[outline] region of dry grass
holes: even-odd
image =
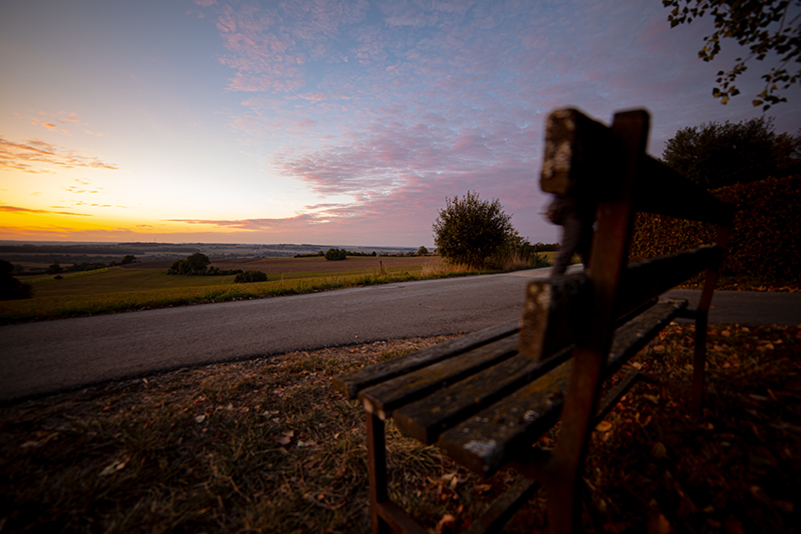
[[[0,532],[176,532],[368,532],[366,456],[363,409],[329,389],[330,378],[447,338],[393,341],[291,354],[252,361],[209,366],[100,386],[0,408]],[[801,377],[799,328],[780,327],[741,328],[722,326],[710,329],[709,405],[701,417],[690,416],[677,391],[639,385],[607,419],[608,425],[594,432],[586,477],[587,529],[592,532],[668,532],[654,529],[669,526],[676,532],[796,532],[801,448]],[[459,527],[465,527],[490,499],[515,479],[508,471],[485,481],[454,465],[436,450],[403,437],[389,424],[389,458],[394,498],[432,529],[446,513],[454,516]],[[692,328],[674,325],[635,363],[663,376],[687,378]],[[508,526],[509,532],[532,532],[544,526],[543,498],[536,498]],[[553,435],[541,439],[540,445],[550,446]]]

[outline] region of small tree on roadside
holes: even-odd
[[[466,264],[473,269],[483,269],[486,259],[496,254],[507,242],[508,236],[515,232],[510,222],[511,216],[505,213],[499,200],[481,201],[476,191],[468,191],[463,198],[456,197],[446,199],[446,207],[438,211],[438,216],[433,225],[435,243],[441,256],[450,262]]]

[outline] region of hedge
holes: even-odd
[[[721,270],[721,275],[776,282],[798,283],[801,275],[801,174],[777,179],[772,178],[756,182],[736,184],[710,191],[717,198],[737,206],[738,210],[729,240],[729,254]],[[713,226],[656,215],[639,213],[635,222],[633,238],[629,258],[635,260],[674,252],[713,242],[715,230]]]

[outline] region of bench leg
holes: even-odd
[[[368,468],[370,507],[372,530],[373,534],[387,534],[391,532],[389,526],[383,519],[379,513],[380,504],[388,501],[385,435],[385,424],[381,419],[372,414],[366,413],[366,425],[368,457]]]

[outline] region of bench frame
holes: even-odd
[[[333,386],[351,399],[358,395],[365,407],[372,530],[376,533],[394,531],[422,534],[428,532],[389,498],[384,420],[394,415],[400,430],[427,443],[435,442],[454,460],[486,476],[504,467],[512,467],[525,477],[471,526],[468,532],[496,532],[543,485],[548,489],[548,519],[551,532],[578,532],[581,528],[580,474],[592,429],[638,380],[651,378],[637,372],[630,373],[600,400],[603,382],[677,316],[696,321],[693,382],[691,388],[692,407],[699,409],[703,402],[707,317],[735,210],[644,153],[649,125],[648,113],[642,110],[616,113],[611,129],[572,109],[554,111],[548,119],[541,186],[545,192],[593,200],[598,206],[592,252],[585,273],[529,284],[522,321],[518,324],[504,324],[376,365],[348,377],[337,377]],[[716,245],[626,265],[635,211],[644,211],[716,224],[718,229]],[[443,421],[429,427],[419,409],[408,408],[441,401],[443,388],[455,383],[470,384],[470,376],[499,363],[522,366],[527,370],[513,377],[517,382],[476,401],[476,405],[463,408],[460,417],[471,425],[447,430]],[[494,422],[474,423],[471,418],[480,409],[496,407],[497,395],[526,390],[527,399],[537,396],[536,378],[551,376],[566,383],[564,397],[551,395],[533,410],[537,419],[496,450]],[[685,301],[656,301],[660,294],[705,270],[707,274],[698,308],[687,311]],[[548,452],[530,445],[558,420],[561,411],[561,425],[555,449]],[[431,378],[444,370],[450,374],[441,378]],[[464,444],[473,435],[485,438]]]

